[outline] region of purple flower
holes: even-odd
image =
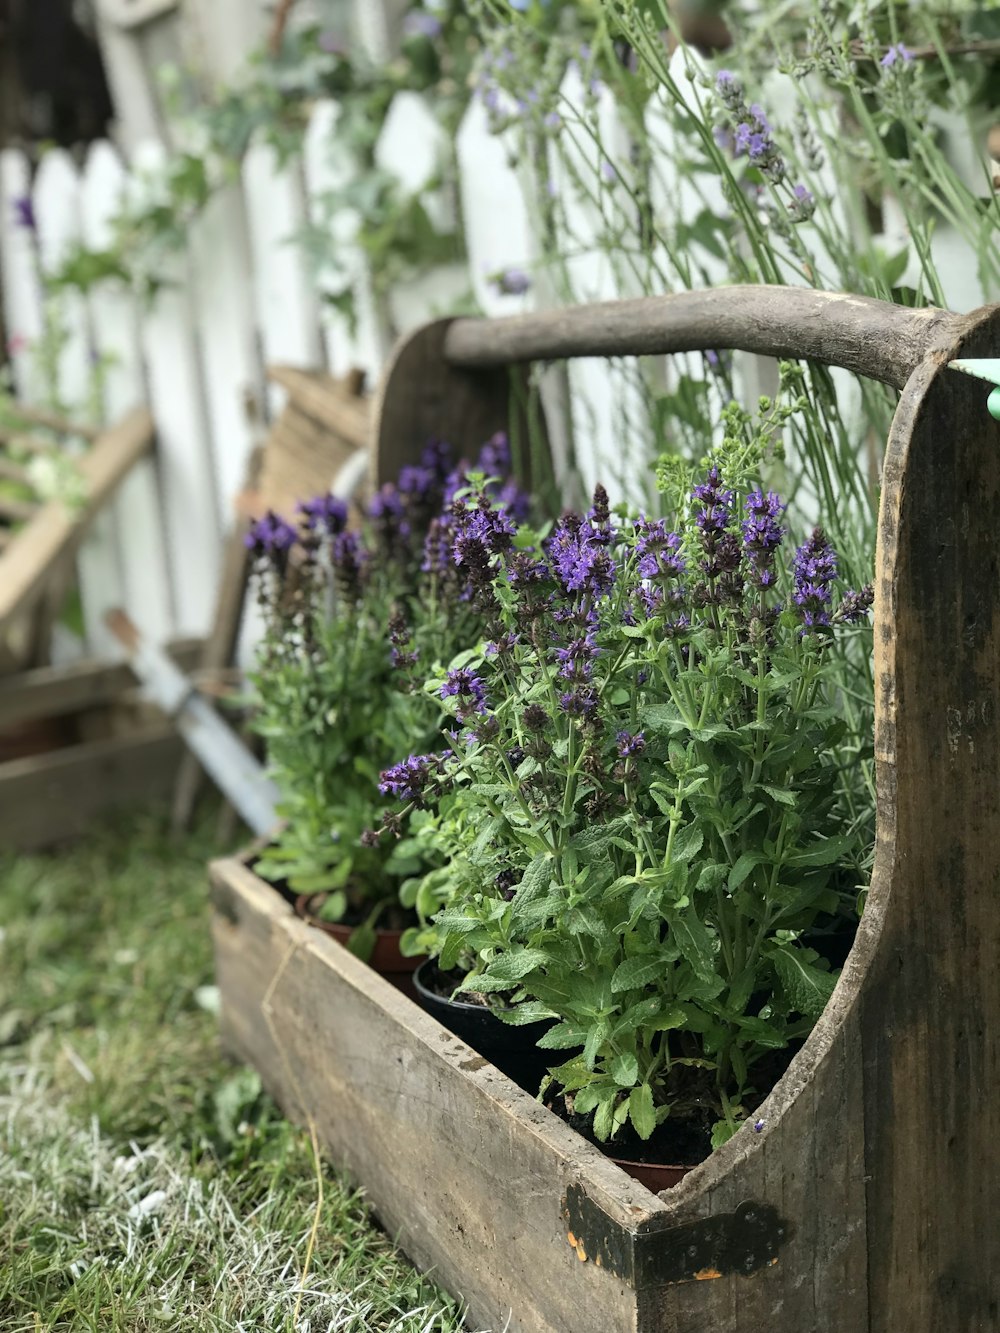
[[[327,54],[346,55],[346,48],[344,42],[334,30],[327,29],[320,32],[317,41],[318,48]]]
[[[743,546],[751,571],[752,581],[760,588],[770,587],[775,583],[774,560],[785,530],[777,521],[786,508],[777,494],[771,491],[765,493],[758,488],[747,496],[744,506],[748,517],[742,522]]]
[[[264,516],[252,523],[244,539],[244,545],[257,557],[278,557],[282,566],[289,550],[297,542],[298,536],[296,529],[269,509]]]
[[[559,676],[569,681],[586,681],[591,678],[593,671],[593,662],[600,651],[592,632],[571,641],[567,647],[555,649],[555,656],[559,666]]]
[[[299,503],[297,508],[302,517],[303,526],[311,532],[319,528],[325,530],[329,535],[333,536],[343,531],[347,524],[348,510],[346,503],[338,497],[327,494]]]
[[[452,569],[452,550],[455,534],[454,522],[448,517],[439,515],[431,520],[426,534],[421,569],[425,573],[432,573],[441,577]]]
[[[546,553],[555,574],[567,592],[583,592],[593,599],[608,592],[614,584],[617,567],[601,540],[596,540],[592,528],[576,515],[566,515],[557,525],[552,535],[546,542]]]
[[[832,619],[836,623],[856,623],[867,617],[872,607],[874,598],[873,584],[868,584],[859,590],[849,590],[844,593],[839,606]]]
[[[442,698],[455,697],[459,702],[456,712],[457,719],[461,722],[467,721],[472,714],[484,714],[486,710],[486,687],[482,679],[474,672],[466,667],[448,673],[440,692]]]
[[[914,58],[913,53],[907,49],[901,42],[890,46],[879,62],[882,68],[891,68],[900,60],[905,64],[912,62]]]
[[[587,685],[561,695],[559,701],[560,708],[569,716],[579,718],[584,721],[589,721],[596,715],[598,704],[598,695],[592,686]]]
[[[813,195],[801,182],[793,188],[793,198],[789,206],[789,211],[793,222],[800,222],[805,221],[812,217],[815,212],[815,200]]]
[[[642,754],[646,745],[644,733],[640,731],[634,735],[622,729],[616,735],[616,747],[618,755],[622,758],[626,758]]]
[[[404,34],[410,37],[424,37],[432,40],[439,36],[442,30],[441,21],[434,15],[419,11],[411,11],[405,18],[403,26]]]
[[[797,548],[793,562],[794,589],[793,600],[798,609],[803,625],[807,630],[830,624],[831,585],[837,574],[837,556],[821,528],[816,527],[807,542]]]
[[[512,295],[522,295],[530,289],[532,282],[530,275],[523,270],[515,267],[511,267],[503,270],[493,276],[492,283],[501,294]]]
[[[371,557],[359,533],[349,529],[334,536],[331,554],[336,582],[341,595],[349,602],[354,603],[359,599],[368,563]]]
[[[511,454],[508,436],[504,431],[498,431],[482,446],[476,464],[475,471],[483,473],[488,477],[502,479],[508,476],[511,466]]]
[[[397,484],[400,495],[424,498],[438,489],[439,479],[433,468],[420,465],[406,465],[401,468]]]
[[[636,524],[638,565],[639,576],[643,579],[653,579],[661,577],[679,577],[685,572],[686,564],[680,553],[681,540],[679,534],[667,531],[665,520],[649,521],[642,519]]]
[[[13,198],[12,207],[15,224],[34,233],[37,233],[37,221],[31,197],[27,194]]]
[[[432,754],[412,755],[403,761],[383,771],[380,776],[379,790],[382,795],[390,795],[401,801],[420,803],[427,785],[432,775],[440,769],[441,760],[439,755]]]

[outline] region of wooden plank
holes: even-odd
[[[268,377],[288,390],[290,401],[346,443],[357,449],[368,447],[370,427],[370,402],[363,396],[364,382],[363,372],[356,372],[337,379],[325,374],[305,371],[289,366],[276,365],[267,368]]]
[[[511,1333],[563,1333],[585,1327],[605,1333],[634,1333],[634,1296],[626,1283],[592,1263],[582,1263],[568,1241],[562,1203],[568,1188],[583,1181],[588,1198],[610,1224],[629,1231],[666,1211],[661,1202],[342,947],[297,919],[278,893],[234,860],[213,864],[214,935],[224,1038],[229,1049],[253,1060],[269,1089],[295,1119],[311,1118],[335,1161],[361,1181],[383,1223],[412,1259],[469,1302],[472,1327],[505,1328]]]
[[[169,794],[184,744],[172,729],[158,727],[133,736],[73,746],[47,755],[11,761],[0,766],[0,846],[25,851],[39,849],[85,832],[94,819],[112,810],[164,798]]]
[[[890,434],[884,467],[876,588],[877,769],[880,827],[875,870],[888,880],[885,936],[866,996],[863,1023],[872,1333],[976,1333],[1000,1325],[1000,1230],[996,1225],[996,1156],[1000,1133],[1000,1105],[992,1091],[1000,1081],[1000,861],[1000,617],[997,613],[996,534],[1000,520],[999,425],[987,414],[983,387],[944,366],[947,359],[993,355],[1000,337],[1000,309],[994,306],[970,318],[967,334],[916,369],[903,393]]]
[[[0,566],[0,629],[6,626],[14,615],[31,605],[43,593],[52,565],[73,553],[94,517],[137,460],[152,447],[153,423],[148,411],[139,409],[97,439],[79,465],[87,497],[85,507],[76,511],[57,500],[48,502],[14,539],[4,552]]]
[[[60,716],[112,703],[125,692],[136,687],[136,678],[128,664],[85,661],[66,666],[49,666],[7,677],[0,677],[0,730],[38,718]],[[180,668],[186,671],[196,666],[202,651],[202,641],[198,639],[175,640],[168,647],[168,652]]]

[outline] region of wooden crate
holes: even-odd
[[[95,818],[116,810],[170,797],[183,753],[183,744],[175,728],[159,711],[139,698],[135,678],[128,665],[85,662],[68,667],[46,667],[0,679],[0,848],[29,852],[84,833]],[[201,651],[201,640],[176,641],[170,653],[183,668],[191,668]]]
[[[980,1333],[1000,1328],[1000,1230],[994,1220],[1000,1155],[1000,661],[1000,427],[986,414],[986,389],[947,367],[951,359],[994,355],[1000,340],[1000,307],[958,316],[791,289],[738,288],[494,322],[464,320],[418,333],[463,373],[529,358],[731,347],[840,364],[903,389],[885,455],[876,569],[875,673],[878,836],[874,873],[858,937],[820,1022],[750,1124],[669,1192],[650,1194],[339,946],[296,920],[281,896],[237,860],[212,867],[215,941],[225,1044],[254,1064],[290,1116],[313,1123],[331,1156],[363,1184],[384,1223],[415,1261],[468,1301],[472,1327],[524,1333]],[[378,439],[383,461],[410,458],[428,433],[421,402],[447,416],[449,398],[429,392],[434,358],[425,357],[423,394],[402,435]],[[405,422],[397,407],[379,420]]]

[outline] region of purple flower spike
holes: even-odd
[[[644,733],[640,731],[633,735],[623,730],[616,733],[616,746],[618,755],[622,758],[626,758],[642,754],[646,745]]]
[[[531,288],[532,282],[530,275],[523,270],[515,267],[511,267],[503,270],[493,277],[492,282],[499,293],[507,295],[523,295]]]
[[[777,494],[771,491],[765,493],[758,488],[746,497],[745,506],[747,517],[742,524],[744,551],[751,569],[751,580],[760,588],[772,586],[774,582],[774,560],[785,531],[778,521],[786,507]]]
[[[680,552],[681,540],[679,534],[667,531],[665,520],[660,519],[652,522],[641,520],[636,525],[637,540],[636,551],[639,558],[638,572],[641,579],[656,579],[662,577],[679,577],[684,573],[686,566],[684,559]]]
[[[302,516],[302,523],[310,533],[318,528],[325,530],[329,535],[334,536],[343,531],[347,524],[348,510],[346,503],[338,497],[327,494],[299,503],[298,511]]]
[[[380,776],[379,791],[384,795],[390,795],[401,801],[421,803],[423,794],[432,775],[440,769],[440,756],[433,754],[412,755],[403,761],[383,771]]]
[[[874,589],[871,583],[858,590],[849,590],[844,593],[839,606],[832,619],[837,623],[857,623],[866,618],[871,610],[874,599]]]
[[[804,628],[808,630],[830,625],[831,585],[837,574],[837,555],[820,527],[816,527],[807,542],[797,548],[793,563],[794,585],[793,600],[798,609]]]
[[[269,509],[263,517],[253,522],[244,539],[245,546],[257,557],[279,557],[282,565],[289,549],[296,543],[298,537],[295,528]]]
[[[474,714],[485,714],[487,708],[485,683],[477,674],[469,669],[465,668],[449,672],[440,692],[442,698],[455,697],[459,701],[456,713],[457,720],[464,723]]]

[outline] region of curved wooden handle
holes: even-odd
[[[586,305],[496,319],[459,318],[450,324],[442,345],[446,361],[456,368],[471,369],[573,357],[650,355],[713,349],[739,350],[775,357],[802,358],[838,366],[900,389],[929,350],[955,341],[968,317],[935,309],[911,309],[864,297],[785,286],[742,285],[694,292]]]

